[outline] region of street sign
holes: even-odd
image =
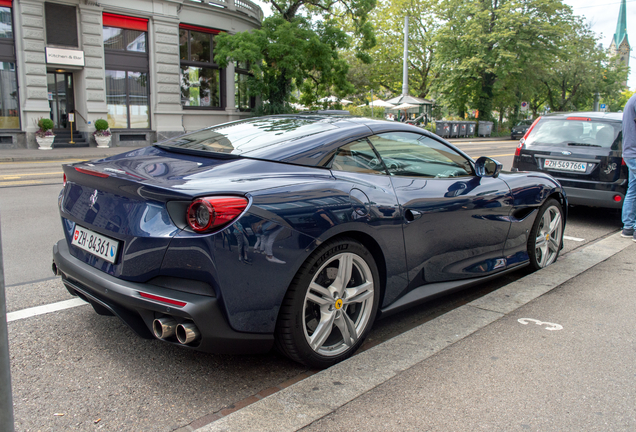
[[[527,111],[528,109],[528,102],[524,101],[522,102],[521,103],[521,111]]]
[[[606,108],[606,104],[600,104],[600,108],[601,110],[605,110]]]

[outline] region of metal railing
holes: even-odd
[[[249,0],[186,0],[183,4],[192,3],[208,5],[211,7],[217,8],[221,7],[231,11],[236,11],[244,13],[249,16],[262,21],[263,17],[263,12],[259,6]]]

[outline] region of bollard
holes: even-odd
[[[11,380],[10,361],[8,341],[8,329],[6,317],[6,301],[4,281],[4,270],[3,266],[1,232],[0,234],[0,431],[7,432],[14,432],[14,426],[12,394]]]

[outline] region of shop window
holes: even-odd
[[[12,9],[7,5],[0,3],[0,129],[20,129],[18,87],[15,56],[14,49],[14,36],[12,22]]]
[[[106,80],[107,104],[108,113],[107,118],[109,125],[112,129],[146,129],[150,128],[149,104],[148,89],[148,74],[140,72],[105,70]]]
[[[209,29],[187,25],[180,25],[180,65],[181,99],[183,107],[191,107],[211,109],[224,109],[224,87],[225,71],[213,62],[214,44],[214,35],[217,31]]]
[[[76,8],[77,7],[45,2],[46,35],[48,45],[58,45],[78,48],[78,40],[77,21]]]
[[[251,96],[249,87],[251,74],[248,69],[249,65],[243,62],[236,62],[235,67],[235,108],[241,111],[249,111],[255,107],[255,97]]]
[[[111,129],[150,129],[149,92],[149,63],[147,49],[147,19],[104,13],[103,18],[103,38],[105,55],[107,104],[108,112],[107,119]]]

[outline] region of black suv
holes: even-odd
[[[628,170],[622,160],[622,113],[579,112],[554,114],[540,117],[535,121],[517,146],[512,171],[542,171],[550,174],[560,182],[567,194],[569,204],[614,208],[621,208],[627,187],[628,179]]]
[[[523,137],[533,122],[532,120],[521,120],[521,121],[511,129],[511,139],[519,139]]]

